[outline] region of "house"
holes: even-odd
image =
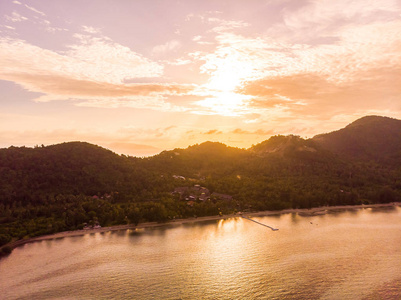
[[[209,197],[203,194],[199,196],[198,200],[201,201],[205,201],[209,199]]]
[[[201,187],[200,191],[202,196],[202,194],[203,194],[207,196],[211,195],[210,194],[210,191],[206,188],[205,187]]]
[[[189,190],[189,188],[187,187],[176,187],[173,192],[172,194],[178,194],[182,196],[183,194]]]
[[[172,193],[174,195],[178,195],[181,200],[193,201],[197,200],[204,201],[208,200],[210,197],[210,191],[206,188],[199,185],[196,185],[192,187],[176,187]]]

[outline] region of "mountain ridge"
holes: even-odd
[[[338,154],[344,154],[351,158],[358,158],[357,150],[363,150],[362,147],[371,145],[387,143],[390,147],[389,151],[384,151],[380,149],[385,155],[395,150],[393,149],[401,146],[401,120],[388,117],[371,115],[360,118],[347,125],[343,128],[327,133],[318,134],[309,139],[304,139],[299,136],[291,134],[287,135],[277,135],[248,148],[240,148],[229,146],[223,143],[207,141],[197,144],[191,145],[186,148],[176,148],[172,150],[165,150],[155,155],[147,157],[148,158],[163,155],[170,152],[181,153],[182,151],[195,152],[206,154],[212,151],[225,152],[234,149],[239,152],[244,150],[257,154],[272,153],[284,151],[288,148],[297,148],[293,150],[316,152],[319,148],[331,151]],[[81,149],[85,146],[98,150],[102,149],[114,154],[118,155],[111,150],[97,145],[82,141],[72,141],[47,146],[37,147],[34,148],[41,148],[54,149],[66,147],[72,151]],[[9,149],[33,149],[25,146],[19,147],[12,146],[8,148],[0,148],[0,150]],[[357,141],[358,135],[362,137],[364,141]],[[346,143],[352,144],[354,147],[346,147]],[[120,156],[127,156],[123,154]]]
[[[376,116],[366,116],[353,122],[341,129],[329,133],[317,135],[312,138],[316,143],[336,154],[345,156],[350,159],[363,160],[370,160],[379,161],[383,163],[394,163],[394,159],[398,159],[401,154],[401,121],[393,118]]]

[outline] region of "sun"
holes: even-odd
[[[250,98],[249,96],[240,94],[233,92],[215,91],[211,97],[208,97],[203,100],[198,101],[197,104],[202,107],[208,110],[210,114],[217,114],[225,116],[237,116],[241,115],[245,113],[247,108],[247,104]]]
[[[218,114],[228,116],[237,116],[244,113],[251,98],[250,96],[238,93],[237,91],[243,82],[252,78],[254,67],[249,61],[243,59],[235,52],[221,57],[214,57],[207,62],[207,66],[211,69],[209,81],[201,87],[206,98],[197,102],[198,105],[209,110],[209,114]]]

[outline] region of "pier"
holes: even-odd
[[[243,218],[249,220],[258,224],[269,228],[273,231],[277,231],[279,230],[278,228],[274,228],[265,224],[259,222],[249,218],[245,216],[240,216]]]

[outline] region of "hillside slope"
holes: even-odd
[[[332,152],[343,156],[349,159],[358,160],[372,160],[383,163],[390,164],[399,164],[401,161],[401,120],[394,119],[386,117],[374,116],[367,116],[353,122],[344,128],[330,133],[317,135],[312,140],[322,147]]]
[[[117,189],[127,192],[128,184],[135,190],[135,185],[142,181],[144,174],[141,168],[136,163],[137,159],[129,159],[98,146],[83,142],[70,142],[46,147],[27,148],[23,147],[11,147],[7,149],[0,149],[0,188],[1,202],[6,203],[16,198],[22,200],[36,195],[77,194],[94,195],[99,193],[103,194]]]

